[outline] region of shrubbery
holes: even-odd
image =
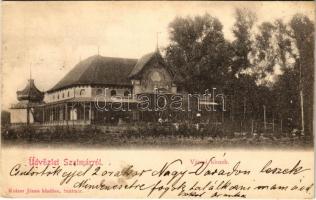
[[[149,125],[144,125],[131,128],[123,128],[117,127],[120,131],[114,132],[109,129],[103,129],[99,126],[62,126],[40,127],[26,126],[2,128],[2,138],[5,144],[6,142],[16,144],[22,143],[37,144],[44,144],[53,145],[57,144],[64,145],[70,144],[77,145],[90,145],[115,146],[135,145],[139,146],[146,145],[172,145],[191,144],[200,145],[215,144],[220,145],[224,144],[228,145],[239,144],[248,144],[271,143],[278,144],[282,138],[272,137],[263,137],[261,134],[254,136],[250,134],[236,136],[233,132],[218,126],[207,125],[199,128],[198,131],[195,125],[183,124],[177,127],[169,125],[151,124]],[[291,143],[296,142],[295,138],[290,139],[283,139],[286,143],[287,141]]]

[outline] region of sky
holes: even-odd
[[[196,1],[190,2],[125,2],[121,1],[117,2],[65,2],[61,1],[53,2],[21,2],[2,2],[2,9],[1,34],[2,40],[1,55],[2,85],[1,89],[3,110],[9,108],[11,103],[16,103],[16,91],[24,88],[30,76],[30,70],[35,83],[40,90],[45,91],[52,87],[81,60],[97,54],[104,56],[131,58],[139,58],[143,55],[155,50],[157,42],[157,32],[158,34],[158,44],[161,49],[169,43],[168,25],[177,16],[183,17],[201,15],[207,13],[219,19],[223,25],[223,31],[226,39],[233,40],[234,38],[231,30],[234,22],[234,8],[243,7],[253,10],[257,15],[259,24],[264,21],[271,21],[280,17],[286,22],[296,13],[302,13],[314,20],[315,16],[315,2],[200,2]]]

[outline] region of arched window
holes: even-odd
[[[129,91],[125,91],[124,94],[124,96],[129,96],[130,94],[130,92]]]
[[[161,108],[163,108],[167,106],[167,100],[164,96],[160,96],[160,98],[158,98],[157,105]]]
[[[102,89],[97,89],[96,94],[97,95],[102,95],[103,91]]]
[[[86,95],[85,94],[85,89],[81,89],[80,92],[80,96]]]
[[[111,96],[116,96],[116,90],[111,90]]]

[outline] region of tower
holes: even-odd
[[[11,123],[24,123],[28,124],[33,123],[34,119],[34,108],[40,104],[42,103],[44,95],[35,85],[34,81],[35,80],[30,77],[27,84],[24,89],[16,92],[17,96],[18,103],[11,106]]]

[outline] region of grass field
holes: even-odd
[[[2,131],[2,144],[5,146],[23,146],[46,147],[60,147],[65,148],[69,147],[92,148],[151,148],[183,148],[187,147],[194,148],[278,148],[313,148],[313,139],[305,137],[292,136],[290,137],[275,133],[273,134],[257,134],[255,135],[247,133],[242,134],[235,132],[228,133],[217,130],[208,130],[198,131],[191,129],[182,129],[176,130],[169,127],[157,127],[133,129],[121,131],[117,131],[104,130],[97,127],[88,126],[80,129],[71,127],[33,128],[35,127],[3,128]]]

